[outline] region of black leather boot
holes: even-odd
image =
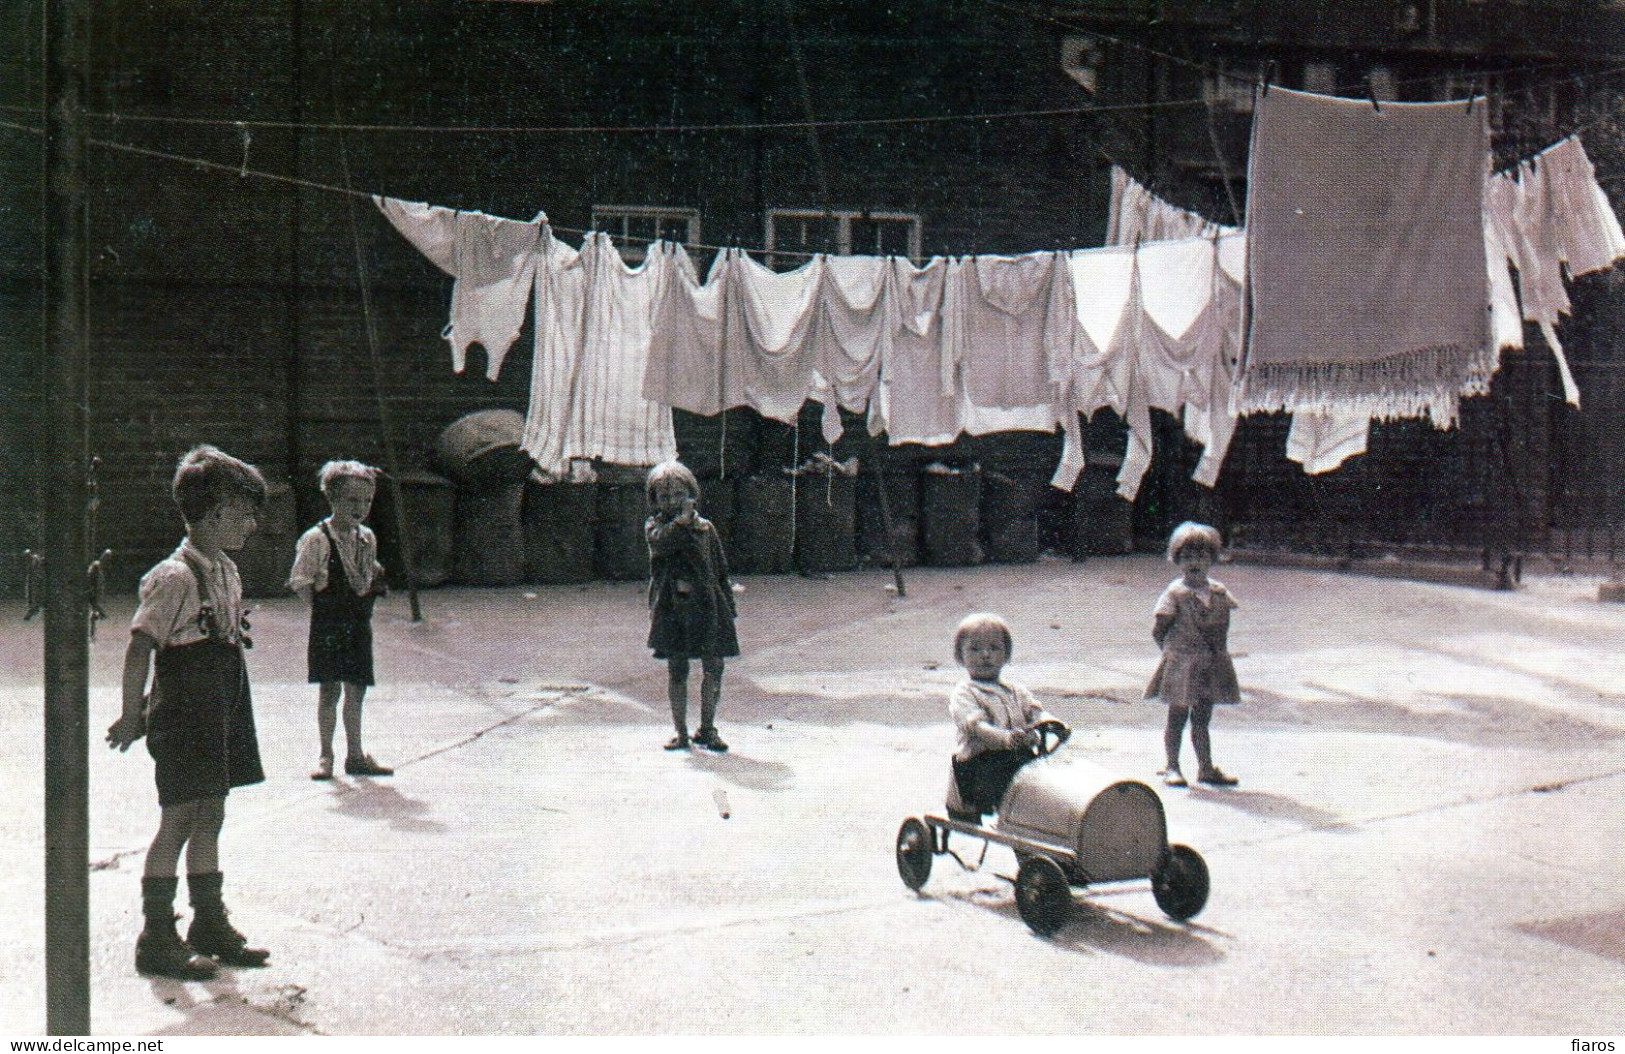
[[[227,965],[243,967],[262,967],[270,956],[269,949],[247,947],[247,938],[231,925],[222,901],[223,876],[221,872],[188,875],[189,898],[194,910],[194,917],[187,935],[187,942],[195,949]]]
[[[215,977],[218,971],[217,964],[205,955],[200,955],[180,939],[175,929],[174,898],[178,888],[178,879],[173,876],[155,877],[149,876],[142,879],[144,927],[137,941],[135,959],[136,969],[143,974],[185,980],[207,980]]]

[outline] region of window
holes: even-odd
[[[1323,62],[1304,62],[1302,85],[1304,91],[1328,95],[1336,95],[1338,88],[1338,69],[1335,64]]]
[[[648,244],[659,239],[692,246],[699,243],[701,234],[699,210],[690,208],[653,206],[594,205],[592,209],[592,228],[609,233],[626,261],[635,262],[644,259]]]
[[[1253,110],[1256,75],[1251,73],[1243,74],[1234,69],[1227,63],[1221,63],[1203,77],[1203,98],[1206,103],[1217,108],[1242,113],[1249,113]]]
[[[765,242],[769,266],[778,266],[775,251],[787,255],[785,265],[796,266],[810,253],[905,256],[918,263],[921,256],[921,217],[915,213],[867,210],[774,208],[768,210],[766,217]]]

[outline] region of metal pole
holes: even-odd
[[[46,0],[43,239],[45,320],[42,370],[45,396],[44,517],[45,584],[44,665],[45,904],[47,1031],[55,1035],[86,1035],[90,1029],[88,794],[89,704],[87,467],[86,353],[83,137],[80,118],[84,70],[85,8],[82,0]]]

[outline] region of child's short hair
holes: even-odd
[[[336,460],[325,463],[318,471],[318,479],[323,494],[330,497],[340,482],[344,480],[357,480],[375,484],[380,470],[363,462],[355,460]]]
[[[1013,652],[1013,637],[1010,626],[1005,619],[995,613],[972,613],[965,617],[957,627],[954,639],[954,652],[956,661],[963,661],[963,647],[966,640],[974,634],[989,631],[997,632],[1002,638],[1008,659]]]
[[[244,497],[260,507],[265,503],[268,485],[257,468],[207,444],[192,448],[179,461],[172,483],[172,495],[188,526],[195,524],[230,497]]]
[[[1218,530],[1212,526],[1192,521],[1186,521],[1175,528],[1170,537],[1167,550],[1167,558],[1169,562],[1178,562],[1183,551],[1193,547],[1207,551],[1217,558],[1223,547],[1222,538]]]
[[[646,500],[652,505],[655,500],[655,489],[657,484],[669,480],[675,480],[681,483],[697,502],[700,497],[700,487],[697,479],[689,468],[676,460],[669,460],[656,465],[649,471],[646,481]]]

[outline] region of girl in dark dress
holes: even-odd
[[[736,608],[724,552],[713,524],[695,511],[701,490],[691,470],[674,460],[653,467],[647,479],[646,493],[651,512],[645,524],[650,555],[649,605],[652,619],[648,642],[656,657],[668,663],[668,692],[676,735],[666,745],[667,750],[687,749],[691,743],[687,724],[689,661],[699,659],[702,665],[701,721],[692,741],[719,753],[728,749],[714,726],[726,658],[740,654],[734,624]]]

